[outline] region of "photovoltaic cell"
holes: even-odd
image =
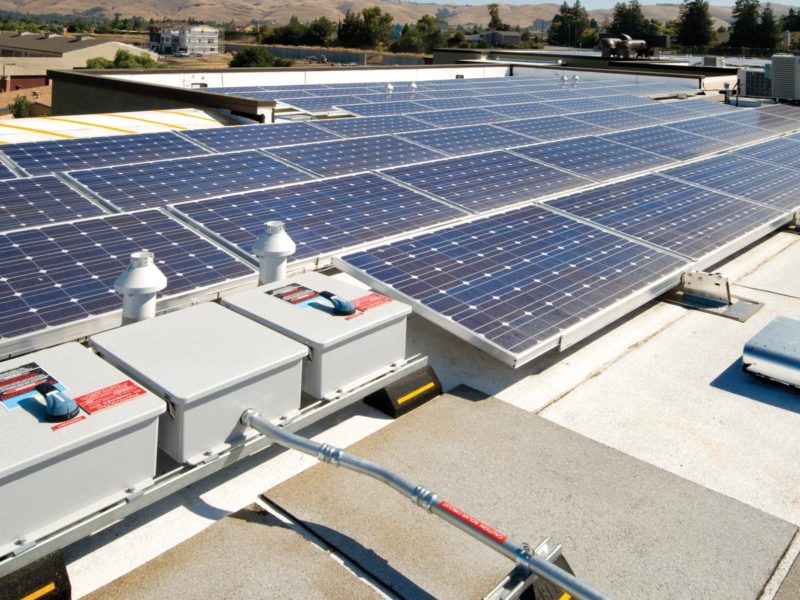
[[[597,137],[584,137],[579,139],[552,142],[517,148],[513,152],[577,173],[577,174],[599,181],[633,174],[664,166],[674,161],[669,158],[644,151],[630,152],[628,147]]]
[[[374,93],[368,94],[362,93],[353,96],[354,99],[361,100],[368,103],[385,102],[412,101],[430,99],[430,94],[418,92],[401,92],[395,91],[390,94],[382,93]]]
[[[657,125],[659,122],[652,118],[617,109],[617,110],[600,111],[581,114],[573,114],[568,117],[589,124],[607,128],[613,131],[622,131],[647,126]]]
[[[628,108],[626,111],[634,114],[651,118],[666,123],[670,123],[697,118],[697,113],[686,109],[675,103],[667,103],[669,104],[658,103],[648,105]]]
[[[535,94],[528,92],[519,92],[517,93],[504,93],[500,94],[484,95],[479,96],[479,98],[485,105],[489,105],[493,104],[502,105],[518,103],[529,103],[543,100]],[[510,90],[506,89],[505,91],[507,92]]]
[[[32,176],[76,169],[122,164],[152,160],[208,154],[205,150],[171,132],[166,132],[55,141],[31,142],[4,146],[2,152]]]
[[[375,116],[414,113],[429,110],[415,102],[411,101],[398,101],[374,103],[369,103],[355,104],[344,101],[336,107],[358,116]]]
[[[14,173],[6,166],[0,163],[0,180],[4,180],[13,179],[17,177],[15,173]]]
[[[562,114],[566,112],[558,108],[555,105],[542,102],[537,103],[502,105],[493,105],[486,109],[503,116],[507,119],[524,119]]]
[[[428,110],[444,110],[466,108],[477,108],[482,106],[486,103],[479,98],[473,97],[465,97],[461,98],[452,98],[442,99],[420,100],[415,103],[419,108],[414,112],[420,112]]]
[[[441,152],[456,156],[496,149],[503,149],[532,143],[530,138],[497,128],[491,125],[469,125],[469,126],[402,134],[399,137],[427,146]]]
[[[601,137],[605,139],[624,144],[640,150],[644,150],[680,160],[685,160],[725,149],[734,145],[727,141],[714,139],[696,135],[665,126],[656,126],[610,134]]]
[[[649,175],[639,178],[618,183],[549,201],[548,205],[689,257],[698,259],[780,216],[780,212],[735,198],[656,175]]]
[[[390,115],[374,117],[359,117],[343,119],[332,119],[321,121],[315,125],[345,138],[351,138],[431,129],[431,125],[427,124],[403,115]]]
[[[728,142],[730,146],[761,140],[774,134],[764,129],[749,126],[735,123],[714,117],[706,117],[677,123],[667,124],[671,128]]]
[[[562,101],[586,98],[578,90],[577,88],[567,88],[565,89],[557,89],[536,91],[536,95],[544,101]]]
[[[768,163],[774,165],[800,170],[800,142],[787,138],[779,138],[734,151],[736,154]]]
[[[499,215],[453,226],[408,240],[349,255],[337,261],[337,265],[361,278],[397,292],[426,309],[424,314],[469,340],[480,339],[484,345],[496,349],[518,366],[540,354],[566,329],[590,318],[635,292],[644,290],[683,268],[686,263],[671,256],[535,206],[529,206]]]
[[[509,120],[510,117],[486,110],[478,108],[479,109],[461,109],[441,111],[421,112],[413,114],[413,118],[422,122],[437,127],[447,127],[474,124],[490,123]]]
[[[626,94],[612,95],[598,94],[598,99],[605,103],[620,107],[629,107],[649,105],[655,103],[656,101],[650,98]],[[609,91],[613,92],[613,89]]]
[[[320,97],[292,98],[280,99],[281,102],[299,110],[310,113],[326,113],[334,111],[334,106],[342,102],[342,97],[338,96],[332,97]],[[367,102],[352,96],[347,96],[345,101],[349,103],[365,103]]]
[[[239,192],[311,179],[309,175],[256,151],[247,151],[231,154],[202,156],[190,159],[163,161],[71,172],[71,176],[94,193],[123,211],[158,207],[166,204]]]
[[[717,101],[696,100],[681,101],[680,107],[697,113],[709,115],[717,115],[732,114],[738,111],[747,109],[736,107],[732,105]]]
[[[556,116],[503,122],[497,123],[495,126],[542,141],[555,140],[561,140],[576,137],[581,137],[610,132],[606,128],[583,122],[567,117]]]
[[[276,148],[269,151],[274,155],[293,164],[323,176],[333,176],[377,169],[439,158],[442,154],[391,136],[375,136],[293,147]]]
[[[290,123],[248,125],[185,131],[184,135],[218,152],[273,147],[339,139],[335,134],[302,122]]]
[[[800,107],[786,104],[776,104],[774,105],[767,105],[759,107],[757,110],[763,113],[796,120],[800,120]],[[729,106],[728,104],[723,106]]]
[[[577,98],[575,99],[563,100],[547,103],[563,111],[571,113],[581,113],[611,109],[613,105],[597,99],[585,98]]]
[[[247,253],[263,228],[263,223],[270,220],[285,221],[287,231],[298,246],[292,260],[326,255],[404,232],[409,232],[460,217],[464,213],[372,174],[362,174],[333,180],[318,181],[267,191],[251,192],[237,196],[175,205],[175,209],[221,239]]]
[[[388,170],[384,173],[407,184],[475,212],[482,212],[499,207],[512,205],[588,184],[590,180],[548,167],[504,151],[456,158],[425,164]]]
[[[0,182],[0,232],[19,228],[30,227],[100,215],[106,213],[100,207],[82,196],[57,178],[50,176],[23,178]]]
[[[158,297],[172,296],[238,280],[253,275],[254,270],[159,211],[150,211],[107,216],[0,235],[0,344],[11,338],[82,320],[121,308],[121,297],[113,292],[114,281],[130,262],[130,253],[141,250],[154,251],[158,266],[167,277],[167,287]]]
[[[728,120],[735,123],[755,127],[759,127],[777,133],[786,133],[800,130],[800,124],[797,120],[785,118],[757,110],[741,110],[734,113],[719,116],[718,118]]]
[[[800,175],[794,170],[777,166],[768,165],[745,158],[737,154],[725,154],[663,171],[662,175],[670,176],[684,181],[742,197],[752,201],[786,211],[797,210],[800,206]]]

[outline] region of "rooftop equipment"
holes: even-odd
[[[744,370],[757,376],[766,378],[787,385],[800,388],[800,321],[778,316],[748,341],[744,348],[742,360]]]
[[[134,498],[153,481],[156,464],[157,418],[166,410],[163,402],[78,343],[67,344],[0,363],[0,447],[3,457],[0,468],[0,556],[22,553],[39,539],[103,507],[127,498]]]
[[[167,279],[154,262],[154,256],[152,252],[141,251],[132,253],[130,265],[117,279],[114,284],[115,291],[123,296],[123,324],[131,323],[154,317],[156,308],[156,293],[167,287]]]
[[[800,99],[800,56],[781,54],[776,54],[772,56],[771,67],[771,94],[773,98],[780,100],[793,100]]]

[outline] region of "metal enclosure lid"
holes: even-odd
[[[91,413],[82,408],[78,417],[66,423],[52,423],[45,420],[45,402],[33,399],[13,407],[5,402],[0,408],[0,479],[70,452],[130,427],[158,417],[166,408],[163,400],[141,388],[125,396],[125,388],[116,385],[130,381],[128,376],[101,359],[82,345],[73,342],[11,359],[0,363],[0,376],[9,370],[34,363],[66,388],[64,393],[74,399],[104,389],[106,397],[114,398],[115,390],[119,390],[114,403]]]
[[[180,405],[193,403],[243,381],[276,369],[305,357],[308,351],[306,347],[290,339],[215,303],[207,302],[185,309],[136,323],[94,336],[89,341],[106,358],[158,393],[169,396],[170,401]]]
[[[223,305],[260,321],[315,348],[326,349],[352,338],[376,329],[381,325],[397,321],[406,317],[411,313],[411,308],[406,304],[316,272],[310,272],[222,298]],[[299,285],[316,292],[327,291],[351,301],[373,296],[385,302],[360,312],[356,317],[335,316],[327,312],[288,302],[268,293],[292,284]],[[324,298],[315,298],[314,302],[327,303]]]
[[[800,321],[781,316],[777,316],[746,343],[745,352],[757,352],[761,354],[791,357],[800,361]]]

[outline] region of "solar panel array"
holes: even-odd
[[[382,83],[272,86],[220,90],[280,100],[312,112],[350,107],[357,117],[2,146],[0,158],[0,350],[10,352],[60,340],[56,332],[91,333],[91,322],[120,308],[122,302],[110,287],[136,250],[153,250],[171,285],[161,296],[166,301],[233,289],[255,279],[251,247],[265,220],[283,220],[299,248],[292,260],[323,264],[335,255],[341,266],[379,287],[402,295],[430,318],[514,364],[521,364],[575,331],[589,331],[608,313],[639,303],[675,283],[677,274],[715,253],[733,251],[743,239],[779,225],[799,203],[800,139],[800,108],[735,109],[716,102],[657,103],[646,95],[676,91],[682,83],[660,81],[631,85],[621,77],[563,84],[556,78],[506,77],[420,82],[415,92],[399,82],[389,95]]]

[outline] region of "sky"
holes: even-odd
[[[601,8],[612,8],[619,0],[582,0],[582,4],[589,10]],[[425,2],[431,2],[439,4],[473,5],[487,3],[482,0],[418,0]],[[508,4],[527,4],[546,3],[561,4],[562,0],[494,0],[499,3]],[[681,4],[681,0],[640,0],[641,4]],[[800,7],[800,0],[777,0],[773,3],[788,6]],[[729,6],[733,6],[736,0],[710,0],[710,5]],[[572,4],[573,0],[568,0],[568,4]],[[761,0],[761,5],[765,4],[765,0]]]

